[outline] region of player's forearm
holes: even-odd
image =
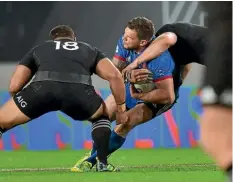
[[[174,102],[174,97],[167,92],[166,90],[162,89],[156,89],[152,91],[147,93],[142,93],[139,99],[144,101],[146,102],[150,102],[156,104],[170,104]]]
[[[176,43],[176,39],[177,39],[175,34],[173,33],[166,33],[164,34],[163,34],[154,40],[146,49],[139,57],[134,60],[138,62],[137,63],[138,65],[144,62],[147,62],[159,56],[170,47]]]
[[[159,56],[166,50],[169,48],[169,45],[165,43],[163,43],[163,40],[155,40],[155,42],[152,42],[150,46],[137,58],[136,59],[135,61],[137,61],[138,65],[144,62],[147,62]]]
[[[125,91],[125,85],[123,80],[121,76],[122,75],[119,75],[114,78],[110,80],[109,79],[110,87],[111,91],[113,95],[117,105],[121,105],[125,103],[125,96],[126,98]],[[125,110],[125,108],[122,108],[122,110]]]

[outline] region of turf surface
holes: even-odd
[[[123,181],[128,182],[178,182],[224,182],[225,178],[222,172],[219,171],[214,163],[204,154],[198,149],[168,149],[132,150],[120,150],[111,156],[110,162],[120,168],[122,172],[112,173],[98,173],[94,172],[84,173],[74,173],[69,170],[76,161],[78,159],[84,155],[86,151],[82,150],[78,151],[69,150],[55,151],[16,151],[12,152],[2,151],[0,153],[1,157],[0,166],[0,181],[13,182],[34,182],[51,181],[62,182],[66,181],[73,182],[119,182]]]

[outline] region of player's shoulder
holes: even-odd
[[[169,68],[174,67],[174,63],[175,64],[173,59],[169,51],[167,50],[165,51],[159,56],[151,60],[148,65],[153,69],[158,68],[156,67],[160,67]]]
[[[121,48],[125,48],[123,46],[123,35],[121,35],[117,41],[117,46]]]
[[[167,24],[167,26],[170,26],[177,30],[181,29],[184,30],[188,30],[186,31],[193,29],[197,30],[198,29],[207,29],[207,27],[191,23],[187,22],[177,22],[175,23]]]
[[[54,44],[54,41],[52,40],[46,40],[46,41],[39,43],[32,48],[34,49],[38,49],[36,48],[44,47],[48,45]]]
[[[41,43],[39,44],[33,45],[30,50],[31,54],[32,53],[44,44],[45,43]]]
[[[98,49],[96,47],[86,42],[81,41],[77,41],[79,47],[86,49],[90,51],[94,51],[94,52]]]
[[[196,24],[191,23],[187,22],[176,22],[174,23],[168,23],[163,25],[158,31],[159,33],[159,31],[168,32],[168,31],[175,32],[181,30],[187,30],[197,28],[201,29],[205,29],[208,27],[198,25]]]
[[[156,61],[160,60],[158,61],[165,59],[165,57],[168,61],[169,60],[173,61],[173,59],[169,51],[170,50],[165,50],[164,52],[160,54],[161,55],[151,60],[154,61],[158,60]]]
[[[123,44],[123,35],[121,35],[118,40],[118,42]]]

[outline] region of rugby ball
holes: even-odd
[[[151,91],[155,89],[156,87],[154,82],[148,82],[144,83],[146,82],[142,82],[140,83],[135,83],[134,86],[137,92],[140,93],[146,93]]]

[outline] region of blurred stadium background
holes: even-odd
[[[180,94],[180,99],[173,109],[167,112],[153,121],[138,127],[130,134],[122,149],[112,156],[113,163],[121,167],[123,172],[114,174],[98,174],[94,173],[82,174],[74,174],[69,172],[69,168],[91,147],[92,143],[90,135],[91,127],[87,121],[82,122],[76,121],[59,112],[50,113],[30,123],[17,127],[6,133],[0,143],[1,156],[0,169],[0,181],[25,181],[62,181],[66,180],[73,181],[118,181],[122,180],[129,181],[206,181],[222,181],[224,178],[210,159],[198,148],[199,128],[199,117],[202,113],[202,109],[198,94],[198,87],[200,86],[204,67],[194,64],[191,72],[185,81]],[[207,14],[201,8],[198,2],[191,1],[163,2],[158,1],[154,2],[8,2],[0,2],[0,101],[0,105],[10,98],[7,90],[10,78],[19,59],[33,46],[48,39],[48,33],[52,27],[58,24],[68,24],[75,30],[78,39],[92,44],[98,47],[110,57],[113,56],[117,40],[122,33],[128,20],[136,16],[146,16],[154,22],[156,29],[167,23],[183,21],[204,25]],[[108,97],[109,91],[107,83],[93,76],[93,83],[100,95],[104,98]]]

